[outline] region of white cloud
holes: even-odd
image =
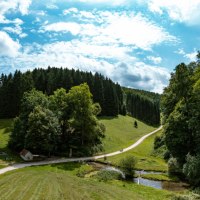
[[[63,14],[66,15],[72,13],[77,13],[78,11],[78,9],[76,8],[71,8],[69,9],[63,10]]]
[[[57,8],[59,7],[54,4],[50,4],[46,5],[46,8],[49,9],[54,10],[55,9],[59,9]]]
[[[155,92],[162,93],[163,89],[168,83],[168,81],[170,77],[170,72],[165,69],[161,67],[157,67],[149,65],[146,65],[146,64],[142,62],[137,61],[132,65],[124,63],[119,63],[113,74],[115,74],[114,79],[116,80],[122,85],[133,88],[137,88],[151,91]]]
[[[76,40],[69,42],[54,42],[56,43],[42,45],[34,44],[31,46],[27,46],[13,61],[14,66],[19,68],[23,71],[27,70],[28,65],[28,69],[38,67],[47,68],[47,66],[65,67],[79,69],[85,71],[98,72],[110,78],[115,81],[119,82],[121,85],[148,90],[161,93],[163,88],[167,85],[170,75],[168,71],[160,67],[151,66],[139,61],[136,57],[133,57],[129,55],[130,48],[126,47],[108,46],[95,46]],[[22,69],[21,66],[26,66]]]
[[[103,12],[101,12],[90,13],[90,17],[95,18],[92,23],[63,22],[60,22],[47,25],[43,27],[43,31],[68,32],[74,35],[79,35],[83,37],[89,37],[93,42],[100,36],[106,40],[111,40],[123,45],[132,45],[133,47],[140,48],[146,50],[151,50],[152,46],[157,45],[164,42],[173,42],[177,40],[174,36],[171,35],[161,27],[147,19],[143,15],[139,14],[135,15],[130,13],[124,12],[111,12],[107,11]],[[81,21],[85,17],[86,19],[89,15],[89,13],[83,13],[80,15],[81,12],[76,15]],[[96,25],[101,21],[101,25]]]
[[[75,35],[79,34],[81,29],[80,25],[74,22],[57,22],[59,23],[55,23],[47,25],[44,27],[45,31],[50,31],[59,32],[63,31],[61,32],[69,32],[74,35]]]
[[[15,24],[15,26],[14,27],[8,26],[3,28],[2,30],[8,32],[9,33],[13,33],[19,35],[20,38],[23,38],[27,36],[27,34],[22,32],[22,29],[20,25],[19,24]]]
[[[32,1],[30,0],[1,0],[0,5],[0,15],[3,15],[9,11],[14,10],[12,11],[17,11],[22,12],[20,13],[24,15],[28,14],[28,9],[31,4]]]
[[[183,55],[183,57],[188,58],[186,59],[190,62],[196,61],[197,57],[197,50],[195,49],[191,52],[190,53],[186,53],[183,49],[179,49],[179,50],[174,53],[176,53],[180,55]]]
[[[189,59],[190,62],[195,61],[196,61],[197,57],[197,51],[196,50],[192,52],[185,55],[185,57]]]
[[[160,57],[148,56],[147,59],[151,61],[155,64],[160,64],[162,60],[162,58]]]
[[[158,0],[151,0],[149,1],[148,2],[149,8],[152,12],[156,12],[160,14],[161,14],[165,11],[167,12],[171,19],[188,24],[189,25],[199,25],[200,23],[200,11],[199,13],[200,7],[200,0],[175,0],[177,1],[171,0],[164,1]]]
[[[18,52],[20,48],[21,47],[19,43],[13,40],[6,32],[0,31],[0,55],[2,56],[6,56],[13,57],[17,56]]]

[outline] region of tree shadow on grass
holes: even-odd
[[[76,169],[80,168],[82,164],[77,162],[71,162],[67,163],[55,164],[50,165],[52,168],[56,168],[60,170],[69,171],[74,171]]]
[[[116,116],[99,116],[98,119],[101,120],[109,120],[118,119],[120,117]]]

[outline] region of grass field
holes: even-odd
[[[100,182],[93,178],[80,178],[75,175],[81,164],[69,163],[67,164],[61,164],[57,165],[45,166],[31,167],[4,174],[0,176],[0,199],[13,200],[38,200],[44,199],[51,200],[60,200],[64,199],[71,200],[89,200],[93,199],[98,200],[119,200],[123,199],[130,200],[161,200],[170,199],[171,193],[166,191],[153,189],[153,188],[146,187],[136,184],[119,181],[114,181],[106,183],[104,182]]]
[[[0,155],[0,168],[5,167],[9,162],[5,160],[7,159],[14,160],[18,160],[18,157],[12,154],[10,150],[7,147],[8,142],[9,140],[10,134],[13,124],[13,120],[11,119],[0,119],[0,152],[3,152],[7,154],[7,156],[4,156]]]
[[[129,151],[112,157],[108,157],[106,161],[110,161],[114,164],[118,164],[119,160],[124,157],[128,155],[132,155],[136,157],[137,161],[136,168],[139,169],[147,170],[160,171],[167,171],[167,166],[166,162],[162,159],[154,156],[152,155],[153,149],[154,137],[155,139],[156,135],[160,135],[161,133],[161,131],[159,131],[159,132],[151,136],[145,140],[138,146],[134,149]]]
[[[107,154],[108,153],[119,150],[123,148],[127,147],[135,142],[141,137],[146,134],[156,129],[156,127],[149,126],[137,120],[138,125],[138,129],[134,127],[134,123],[135,119],[131,117],[127,116],[123,116],[119,115],[119,116],[114,118],[108,117],[104,117],[100,118],[100,120],[106,127],[106,131],[105,135],[106,135],[105,139],[103,141],[104,146],[104,150]]]

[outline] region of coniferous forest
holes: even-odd
[[[41,91],[48,96],[53,94],[54,91],[59,88],[64,88],[68,92],[71,87],[79,85],[82,83],[87,83],[91,92],[93,96],[93,101],[99,103],[102,110],[100,115],[107,116],[116,116],[119,114],[125,115],[127,113],[149,124],[154,125],[158,125],[160,122],[159,95],[143,91],[127,89],[123,88],[118,84],[107,78],[98,73],[93,74],[90,72],[84,72],[77,70],[72,69],[54,68],[48,67],[48,69],[34,69],[32,72],[28,71],[24,73],[17,71],[13,74],[6,75],[2,74],[0,78],[0,118],[10,118],[18,116],[20,112],[20,105],[24,92],[29,91],[34,88],[37,90]]]

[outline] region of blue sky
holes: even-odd
[[[42,0],[0,0],[0,73],[12,73],[17,69],[22,71],[31,70],[35,68],[46,68],[49,66],[73,68],[85,71],[99,72],[124,86],[152,91],[161,93],[163,89],[168,83],[171,73],[177,64],[181,62],[188,63],[195,60],[196,53],[200,48],[200,0],[147,0],[56,0],[50,0],[46,1]]]

